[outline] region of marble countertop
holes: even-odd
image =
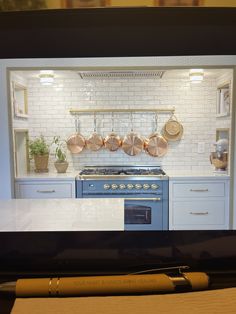
[[[22,199],[0,200],[0,232],[5,231],[107,231],[111,230],[122,231],[124,230],[124,200],[116,198],[117,199],[49,199],[45,200],[39,199]]]

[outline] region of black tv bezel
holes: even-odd
[[[103,8],[95,9],[51,10],[15,12],[0,12],[0,36],[2,43],[0,51],[0,59],[9,58],[51,58],[94,57],[161,56],[221,55],[230,55],[235,54],[236,47],[232,37],[236,29],[235,17],[236,13],[236,8],[177,7],[169,8],[139,8]]]
[[[0,12],[0,36],[1,40],[0,59],[53,58],[163,56],[236,55],[236,42],[232,38],[232,34],[236,34],[236,8],[107,8],[103,9],[54,10],[22,12]],[[149,267],[158,267],[182,265],[188,264],[193,269],[209,269],[214,270],[235,269],[236,253],[236,231],[197,231],[107,232],[102,232],[0,232],[0,276],[7,276],[14,274],[20,275],[55,273],[66,274],[75,273],[124,272]]]

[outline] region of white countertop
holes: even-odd
[[[75,178],[78,174],[78,172],[74,172],[58,173],[56,172],[40,173],[31,172],[26,174],[15,178],[16,181],[30,180],[34,181],[45,180],[62,180],[64,181],[75,180]]]
[[[180,170],[182,171],[171,170],[173,171],[167,171],[167,174],[169,177],[170,182],[172,180],[230,180],[230,175],[226,172],[216,172],[210,169],[208,170],[210,171],[192,171],[190,170],[186,171]]]
[[[217,180],[221,179],[224,180],[228,180],[230,179],[230,175],[226,172],[219,172],[221,171],[216,172],[212,169],[210,167],[208,171],[185,170],[172,170],[164,169],[169,178],[169,180],[188,180],[186,179],[193,180]],[[79,171],[75,172],[71,172],[61,173],[54,172],[44,173],[34,173],[34,172],[26,174],[20,177],[16,177],[15,179],[17,182],[20,181],[29,180],[33,181],[48,180],[58,180],[68,181],[75,180],[76,176],[77,176]]]
[[[122,231],[124,230],[124,200],[116,198],[117,199],[49,199],[45,200],[35,199],[22,199],[0,200],[0,231],[101,231],[107,231],[111,230]]]

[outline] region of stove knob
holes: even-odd
[[[143,189],[147,190],[148,189],[150,188],[150,185],[148,184],[143,184]]]
[[[141,189],[142,187],[142,185],[140,184],[135,184],[135,188],[137,189]]]
[[[134,185],[132,184],[127,184],[127,188],[129,189],[133,189],[134,187]]]
[[[151,184],[151,189],[155,190],[159,188],[160,187],[156,184]]]
[[[123,190],[124,188],[125,190],[126,186],[125,184],[121,184],[120,183],[119,188]]]
[[[105,190],[109,190],[110,189],[110,185],[108,184],[104,184],[104,188]]]
[[[118,185],[116,184],[112,184],[111,187],[113,190],[118,189]]]

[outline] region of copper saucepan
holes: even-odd
[[[117,135],[114,131],[114,114],[112,111],[112,132],[106,136],[104,140],[104,144],[105,148],[106,148],[110,151],[117,151],[119,147],[120,147],[122,142],[119,135]]]
[[[131,132],[124,137],[122,144],[122,148],[125,153],[131,156],[134,156],[142,152],[144,145],[144,141],[140,135],[133,131],[133,116],[131,112]]]
[[[89,150],[94,151],[98,151],[103,145],[104,144],[102,136],[97,133],[96,126],[97,118],[96,120],[96,115],[94,112],[94,131],[86,141],[86,145]]]
[[[75,120],[75,123],[76,133],[70,136],[66,141],[68,150],[73,154],[77,154],[81,152],[84,149],[85,145],[86,142],[84,137],[79,133],[79,121],[77,117]]]
[[[167,152],[168,148],[168,143],[163,136],[159,135],[157,131],[157,112],[155,115],[155,129],[153,133],[145,140],[145,144],[144,146],[147,153],[151,156],[156,157],[160,157],[164,156]]]

